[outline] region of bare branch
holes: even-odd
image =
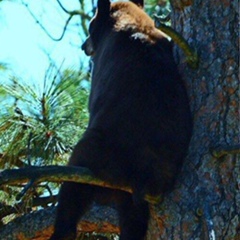
[[[195,69],[197,68],[199,63],[199,59],[198,55],[194,49],[192,49],[184,38],[172,28],[162,23],[161,24],[161,19],[159,16],[155,15],[154,17],[155,19],[155,23],[156,27],[168,35],[183,51],[186,56],[186,61],[189,65],[191,68]]]
[[[239,145],[227,146],[221,146],[217,148],[212,150],[211,152],[214,157],[219,158],[223,157],[224,156],[229,154],[232,155],[236,154],[240,154],[240,143]]]
[[[55,41],[59,41],[63,39],[64,36],[67,29],[67,27],[69,23],[74,16],[81,16],[82,20],[82,22],[84,22],[83,20],[90,20],[91,18],[90,16],[83,11],[77,10],[69,11],[65,8],[63,6],[60,1],[57,0],[58,3],[61,8],[65,13],[69,14],[69,16],[67,20],[66,21],[62,34],[57,38],[53,37],[43,25],[38,19],[29,7],[28,4],[23,1],[22,2],[22,3],[27,9],[30,14],[36,22],[47,35],[50,38]],[[86,34],[86,30],[84,26],[84,31]]]
[[[60,7],[65,13],[70,14],[70,10],[69,12],[62,4],[59,0],[57,0],[57,4],[58,3]]]
[[[19,201],[25,194],[30,188],[32,188],[35,183],[34,179],[31,179],[25,186],[21,192],[16,196],[16,200]]]
[[[1,204],[0,207],[0,219],[1,219],[11,214],[20,214],[24,213],[31,212],[33,207],[40,207],[38,206],[46,207],[49,203],[53,204],[57,202],[57,197],[55,194],[54,196],[42,197],[34,198],[31,203],[31,207],[30,205],[27,209],[26,206],[25,208],[26,204],[25,202],[21,202],[16,204],[13,206],[5,205]]]
[[[81,23],[82,29],[85,35],[87,36],[88,34],[88,28],[86,23],[86,19],[87,21],[91,20],[83,17],[81,17]],[[81,9],[82,9],[84,13],[85,11],[85,4],[84,0],[79,0],[80,8]],[[92,7],[92,11],[96,12],[95,11],[93,8],[93,4]]]
[[[90,16],[83,11],[76,10],[70,11],[69,11],[64,7],[63,7],[62,3],[58,0],[57,1],[62,10],[66,13],[72,16],[77,15],[78,15],[88,20],[92,19],[91,18]]]
[[[58,40],[54,38],[41,23],[37,18],[33,12],[31,10],[28,5],[28,4],[23,1],[22,2],[22,3],[27,9],[30,14],[36,22],[46,34],[48,37],[55,41],[56,41]]]
[[[44,167],[31,167],[20,169],[15,169],[5,170],[0,173],[0,185],[10,185],[24,183],[28,183],[29,181],[34,182],[34,184],[41,182],[49,181],[54,182],[74,182],[88,184],[107,188],[116,189],[132,193],[132,189],[128,186],[119,186],[105,182],[96,177],[89,169],[81,167],[63,166],[46,166]],[[153,204],[159,203],[162,199],[161,196],[154,196],[146,195],[145,200]]]
[[[64,27],[63,30],[62,34],[61,35],[58,39],[55,40],[58,41],[62,40],[64,36],[68,25],[73,16],[74,15],[70,15],[66,22]]]

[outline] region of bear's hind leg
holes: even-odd
[[[148,226],[149,212],[149,207],[147,202],[143,200],[142,201],[135,204],[132,199],[132,197],[130,194],[126,194],[124,198],[120,204],[118,206],[119,218],[121,234],[120,235],[120,240],[144,240],[147,230]]]
[[[50,239],[51,240],[75,240],[76,236],[76,231],[77,223],[79,219],[89,208],[93,200],[94,190],[89,185],[85,185],[77,183],[69,182],[64,182],[60,190],[59,197],[59,202],[57,208],[57,214],[55,224],[55,228],[54,233]]]

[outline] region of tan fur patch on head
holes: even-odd
[[[154,43],[157,39],[166,38],[167,38],[167,35],[155,28],[155,25],[153,20],[139,7],[135,4],[131,2],[116,2],[111,4],[111,10],[112,16],[115,20],[115,24],[114,29],[117,31],[131,31],[132,33],[132,37],[135,38],[139,38],[140,40]]]

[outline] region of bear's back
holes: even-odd
[[[140,179],[140,175],[147,177],[156,171],[152,178],[153,182],[149,180],[149,185],[156,185],[154,192],[159,192],[159,189],[166,190],[167,185],[172,186],[173,177],[180,167],[187,150],[191,132],[191,119],[187,95],[172,54],[172,43],[158,30],[154,26],[152,21],[139,7],[135,6],[129,10],[126,6],[133,6],[133,3],[121,3],[112,4],[110,23],[102,26],[102,35],[93,58],[92,86],[89,104],[90,116],[89,129],[97,129],[104,137],[104,144],[107,152],[105,156],[107,164],[103,167],[101,177],[111,181],[132,181],[129,179]],[[97,15],[94,20],[96,24],[100,25]],[[138,14],[132,12],[137,8]],[[160,169],[168,169],[163,173]],[[139,170],[135,173],[136,165]],[[106,172],[110,173],[106,177]]]

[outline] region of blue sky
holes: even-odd
[[[0,5],[0,62],[7,63],[14,74],[28,81],[42,81],[44,76],[45,71],[49,65],[49,60],[46,53],[48,53],[58,66],[64,61],[64,67],[70,67],[74,69],[79,69],[80,62],[84,61],[85,57],[80,47],[83,42],[78,33],[79,29],[75,26],[71,25],[64,38],[59,42],[51,40],[37,24],[28,11],[26,7],[16,1],[2,1]],[[58,5],[56,5],[56,1],[31,0],[27,1],[30,8],[35,14],[41,22],[55,38],[60,36],[67,17],[67,15],[61,11]],[[79,2],[76,0],[62,2],[69,4],[65,6],[70,10],[77,9]]]

